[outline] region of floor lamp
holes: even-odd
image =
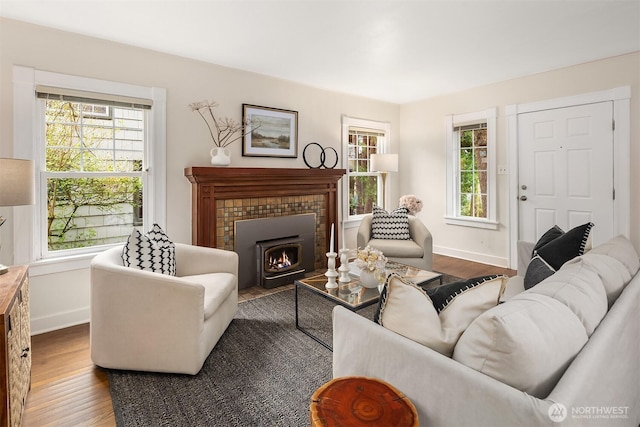
[[[32,160],[0,158],[0,206],[12,206],[29,205],[34,203],[34,169]],[[0,264],[0,275],[8,272],[9,267]],[[0,228],[6,219],[0,215]]]
[[[386,197],[385,193],[386,189],[386,176],[388,172],[398,172],[398,154],[372,154],[370,157],[370,170],[374,172],[379,172],[382,178],[382,198],[383,208],[386,209]]]

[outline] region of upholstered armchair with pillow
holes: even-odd
[[[205,360],[234,317],[238,304],[238,258],[235,252],[175,243],[175,275],[166,274],[124,266],[122,246],[106,250],[94,258],[91,265],[91,358],[96,365],[107,368],[129,370],[194,374],[199,372]]]
[[[371,226],[376,226],[374,216],[383,221],[398,214],[400,209],[388,214],[384,210],[378,208],[374,213],[363,217],[360,224],[357,235],[357,247],[362,248],[369,246],[381,250],[388,259],[428,271],[432,271],[432,235],[426,227],[417,217],[405,213],[400,213],[402,225],[407,220],[408,233],[399,233],[395,236],[388,233],[380,233],[376,236]]]

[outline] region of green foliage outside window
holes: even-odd
[[[459,131],[460,143],[459,152],[460,165],[459,183],[460,193],[459,215],[472,217],[483,218],[487,218],[487,132],[486,128],[474,128]]]
[[[138,173],[142,170],[144,124],[142,111],[132,109],[54,100],[47,100],[45,111],[47,194],[47,233],[49,250],[71,249],[123,241],[122,237],[129,234],[141,209],[142,180]],[[135,176],[117,176],[121,171]]]
[[[359,131],[349,131],[348,161],[349,173],[349,215],[358,215],[371,213],[374,205],[377,204],[378,175],[369,173],[369,156],[377,152],[378,144],[378,134]]]

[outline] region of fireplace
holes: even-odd
[[[304,277],[305,269],[303,266],[303,238],[294,238],[274,239],[257,242],[256,247],[256,259],[258,284],[265,288],[269,289],[286,284],[290,283],[300,278]]]
[[[310,255],[305,255],[305,262],[312,262],[309,271],[326,267],[331,225],[338,223],[338,181],[346,173],[346,169],[251,168],[243,168],[197,167],[186,167],[184,172],[190,183],[192,192],[192,243],[197,245],[244,252],[248,254],[248,258],[239,252],[240,260],[240,271],[244,278],[239,280],[239,288],[256,285],[255,274],[255,239],[247,246],[246,242],[237,243],[236,224],[244,220],[283,216],[300,215],[313,213],[315,217],[315,231],[310,241],[315,242]],[[286,237],[291,235],[286,233],[278,236],[263,237],[262,239]],[[339,236],[336,232],[334,243],[337,247]]]
[[[235,221],[234,229],[235,239],[234,251],[238,253],[239,259],[238,285],[240,289],[258,285],[267,288],[271,288],[290,283],[299,278],[304,277],[304,273],[313,271],[315,267],[316,213],[304,214],[242,220]]]

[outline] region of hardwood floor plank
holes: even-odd
[[[106,371],[94,365],[90,358],[89,335],[89,324],[84,324],[60,330],[38,335],[32,337],[32,376],[31,389],[27,398],[23,420],[23,427],[74,427],[78,426],[97,427],[115,427],[115,420]],[[512,276],[517,273],[512,270],[434,254],[433,260],[434,270],[463,278],[469,278],[492,274],[504,274]],[[269,290],[258,287],[240,290],[239,300],[243,301],[293,287],[293,284]]]

